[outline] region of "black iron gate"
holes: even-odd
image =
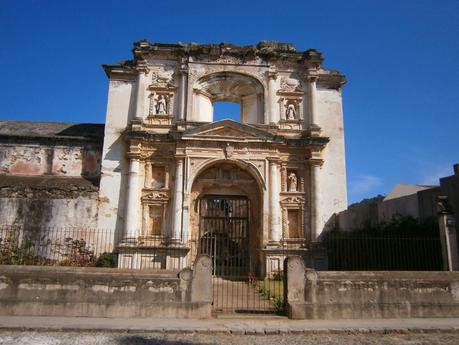
[[[212,258],[213,266],[213,308],[215,312],[239,312],[272,313],[282,310],[282,281],[279,277],[261,278],[254,272],[254,254],[251,250],[250,227],[250,201],[244,196],[226,196],[210,195],[202,198],[199,203],[200,223],[200,232],[198,253],[208,255]]]
[[[249,217],[249,201],[246,197],[229,196],[208,196],[200,200],[200,231],[199,254],[207,254],[211,257],[213,262],[214,276],[224,277],[247,276],[249,269],[249,239],[248,235]]]

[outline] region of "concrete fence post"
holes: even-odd
[[[191,302],[207,303],[211,304],[213,300],[212,277],[212,260],[210,256],[206,255],[199,255],[196,260],[193,272],[193,277],[191,285]]]
[[[290,319],[304,319],[305,317],[304,313],[305,295],[305,281],[306,277],[305,272],[305,267],[303,258],[299,256],[290,256],[285,259],[284,264],[285,279],[284,284],[284,296],[285,306],[287,314]]]

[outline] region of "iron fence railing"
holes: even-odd
[[[33,265],[50,265],[73,266],[81,267],[84,266],[97,266],[116,267],[116,249],[117,237],[114,231],[82,227],[67,227],[63,228],[51,227],[24,228],[20,226],[0,226],[0,264]]]
[[[398,270],[417,271],[442,270],[442,256],[440,238],[437,236],[412,236],[393,234],[382,235],[380,234],[350,234],[342,233],[328,236],[324,239],[323,243],[328,255],[328,270]]]
[[[283,265],[282,260],[289,255],[304,255],[306,259],[309,254],[308,250],[300,250],[298,243],[285,242],[278,250],[278,260],[269,260],[264,268],[255,266],[256,259],[263,252],[258,249],[248,255],[240,248],[248,244],[229,238],[215,235],[203,237],[199,239],[190,236],[177,240],[165,237],[139,237],[135,239],[125,240],[113,230],[109,230],[79,227],[55,228],[24,228],[20,226],[0,226],[0,264],[35,265],[45,265],[114,267],[134,269],[180,269],[191,266],[198,254],[208,254],[213,258],[214,273],[223,277],[227,271],[234,272],[236,266],[242,275],[253,274],[263,275],[263,269],[268,277],[274,276],[276,271],[281,270]],[[392,234],[387,235],[334,233],[323,238],[322,245],[328,258],[328,270],[442,270],[441,242],[438,236],[411,236]]]

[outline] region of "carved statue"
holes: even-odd
[[[296,117],[296,112],[294,104],[290,103],[291,104],[288,104],[286,111],[286,119],[289,120],[294,120]]]
[[[291,172],[288,176],[288,191],[291,192],[296,192],[297,190],[297,177],[295,173]]]
[[[160,95],[157,101],[155,110],[157,115],[162,115],[167,114],[167,104],[165,99],[163,95]]]

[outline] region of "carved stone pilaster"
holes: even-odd
[[[286,192],[287,190],[287,166],[286,162],[282,162],[281,165],[281,192]]]

